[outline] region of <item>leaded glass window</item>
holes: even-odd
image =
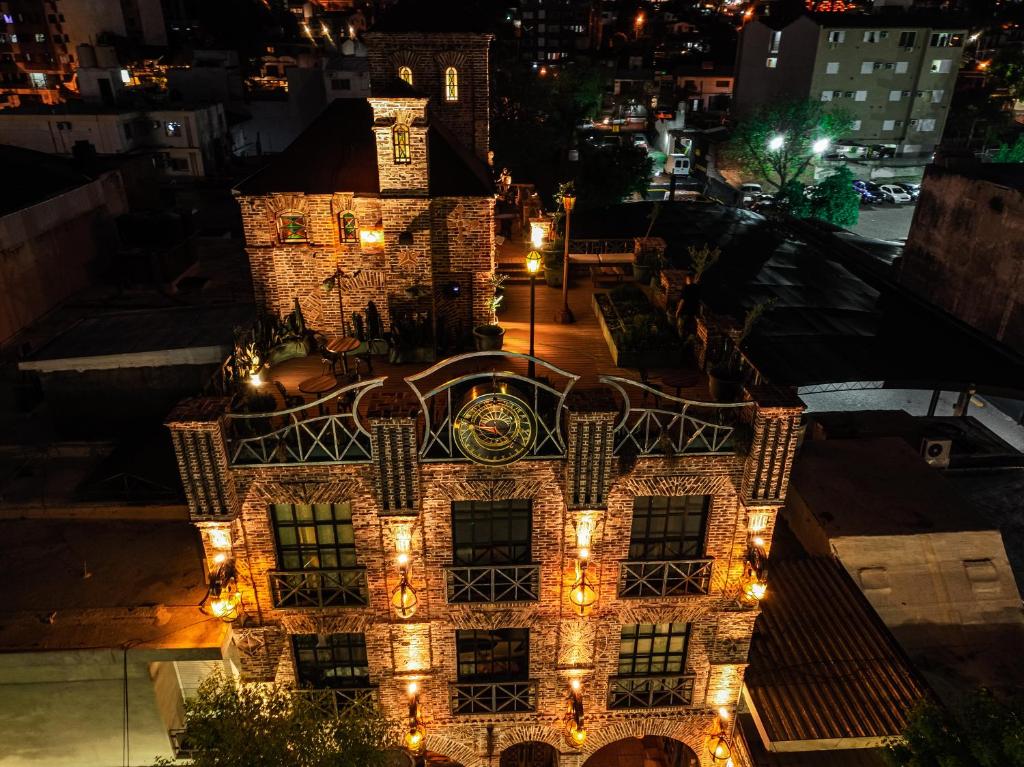
[[[289,504],[274,504],[271,509],[278,559],[282,570],[330,570],[357,566],[350,503],[343,503]]]
[[[685,670],[691,623],[667,623],[665,624],[637,624],[623,626],[621,632],[618,671],[619,676],[682,674]]]
[[[412,87],[413,84],[413,74],[411,68],[407,66],[400,66],[398,72],[398,77]]]
[[[638,497],[634,499],[634,505],[629,554],[629,561],[665,561],[698,558],[704,555],[709,496],[700,495],[688,496],[666,496]]]
[[[411,162],[410,147],[409,140],[410,134],[408,126],[402,125],[395,125],[392,131],[394,162],[398,164],[407,164]]]
[[[279,231],[282,242],[306,242],[308,238],[307,235],[305,216],[301,214],[289,213],[279,215]]]
[[[342,687],[355,688],[369,687],[369,672],[364,633],[339,633],[335,634],[293,634],[293,640],[298,680],[301,686],[321,689]]]
[[[345,211],[340,216],[339,228],[342,242],[357,242],[359,239],[358,222],[354,213],[350,211]]]
[[[454,67],[447,67],[444,72],[445,78],[445,101],[458,101],[458,91],[459,87],[458,80],[458,70]]]

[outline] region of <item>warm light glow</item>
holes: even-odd
[[[761,581],[751,580],[744,589],[747,596],[755,600],[760,601],[765,597],[767,589],[767,585]]]
[[[991,64],[991,60],[984,60],[978,62],[977,66],[978,70],[984,71],[988,69]]]
[[[571,194],[563,194],[562,200],[563,206],[566,212],[571,212],[572,211],[576,200],[575,196]]]
[[[821,138],[813,142],[812,149],[815,154],[821,154],[825,152],[830,145],[830,140],[827,138]]]
[[[760,536],[756,536],[751,539],[752,545],[759,547],[764,547],[765,543],[764,539]]]
[[[578,558],[582,560],[588,560],[590,553],[589,549],[585,548],[580,548],[578,554]]]
[[[570,686],[573,692],[579,692],[582,685],[580,679],[575,678],[570,681]]]
[[[577,546],[581,549],[588,549],[591,544],[594,523],[592,518],[588,516],[582,516],[578,521],[576,527],[576,536]]]
[[[402,581],[392,594],[392,603],[400,617],[407,618],[414,614],[418,602],[418,598],[414,590],[403,577]]]
[[[533,222],[535,223],[531,223],[531,242],[532,246],[535,250],[539,250],[543,245],[545,234],[543,225]]]
[[[785,137],[781,135],[774,135],[768,142],[768,149],[772,151],[777,151],[781,150],[785,143]]]
[[[226,622],[231,622],[235,620],[239,617],[240,596],[239,592],[225,592],[214,598],[210,603],[210,610],[214,616]]]
[[[213,558],[213,563],[218,565],[223,564],[227,559],[227,555],[222,552],[217,554]]]
[[[540,254],[537,250],[531,250],[526,257],[526,267],[529,274],[533,275],[537,273],[540,269],[542,261]]]
[[[726,721],[730,718],[730,714],[727,708],[721,706],[718,710],[718,714],[720,718],[724,721]]]
[[[722,734],[718,734],[711,737],[708,744],[708,749],[712,757],[713,761],[725,763],[731,756],[731,749],[726,738]]]
[[[384,243],[384,233],[383,229],[369,228],[360,229],[360,240],[363,245],[379,245]]]
[[[397,556],[396,560],[399,567],[408,567],[410,559],[409,554],[405,553],[401,553]]]
[[[419,690],[418,683],[415,681],[410,681],[407,685],[406,690],[407,694],[410,698],[414,697],[418,694]]]
[[[587,738],[587,733],[585,728],[577,728],[574,724],[570,726],[569,733],[571,739],[574,744],[581,747],[585,742]]]
[[[255,387],[261,386],[264,382],[259,371],[256,371],[251,374],[248,380],[249,384]]]
[[[424,743],[425,734],[422,726],[418,726],[406,733],[404,740],[406,748],[415,752],[420,750]]]
[[[210,544],[214,549],[223,550],[231,550],[231,539],[229,530],[225,527],[212,527],[207,529]]]

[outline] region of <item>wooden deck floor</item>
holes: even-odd
[[[554,319],[562,304],[561,290],[549,287],[539,279],[536,286],[535,356],[581,377],[576,388],[589,388],[599,385],[598,376],[604,374],[640,380],[639,371],[615,366],[591,304],[593,290],[588,280],[579,278],[569,290],[569,305],[577,321],[567,325],[558,324]],[[512,284],[507,286],[499,323],[505,329],[504,350],[523,353],[529,352],[529,329],[530,289],[528,284]],[[705,377],[696,370],[688,352],[683,352],[674,365],[667,358],[665,367],[648,370],[649,380],[667,394],[675,394],[675,387],[663,384],[664,375],[683,373],[688,385],[680,391],[682,397],[703,401],[710,400]],[[289,394],[298,394],[301,381],[324,374],[324,367],[319,355],[285,361],[271,370],[271,377],[283,384]],[[428,369],[430,363],[390,364],[381,356],[373,359],[374,375],[387,377],[384,387],[385,392],[409,391],[403,378]],[[491,369],[494,363],[492,359],[463,364],[442,371],[436,384],[471,370]],[[526,373],[526,364],[504,360],[499,369]]]

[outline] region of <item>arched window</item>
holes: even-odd
[[[339,224],[340,236],[341,242],[357,242],[359,238],[358,223],[356,216],[352,211],[345,211],[340,214]]]
[[[393,147],[393,156],[395,164],[407,164],[411,162],[409,140],[409,129],[407,125],[398,124],[393,127],[392,133]]]
[[[413,74],[411,68],[407,66],[401,66],[398,70],[398,77],[412,87],[413,83]]]
[[[278,218],[278,222],[279,234],[281,241],[286,243],[293,242],[304,242],[308,241],[305,217],[302,213],[283,213]]]
[[[450,102],[458,100],[458,72],[456,68],[450,66],[445,69],[445,100]]]

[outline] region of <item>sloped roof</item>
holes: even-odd
[[[337,192],[351,192],[359,194],[376,194],[380,192],[372,107],[366,99],[337,99],[331,103],[295,141],[260,170],[239,184],[235,191],[242,195],[260,195],[284,192],[300,192],[308,194],[329,194]],[[429,192],[430,196],[492,196],[493,185],[483,164],[463,150],[455,139],[438,124],[428,128]]]
[[[769,595],[755,626],[745,684],[755,713],[769,741],[774,744],[803,741],[879,739],[897,735],[903,730],[909,710],[926,695],[926,690],[878,616],[838,563],[820,557],[771,561]]]
[[[17,179],[17,183],[0,184],[0,216],[28,207],[92,181],[76,169],[72,160],[36,151],[8,145],[0,145],[0,165],[9,179]]]

